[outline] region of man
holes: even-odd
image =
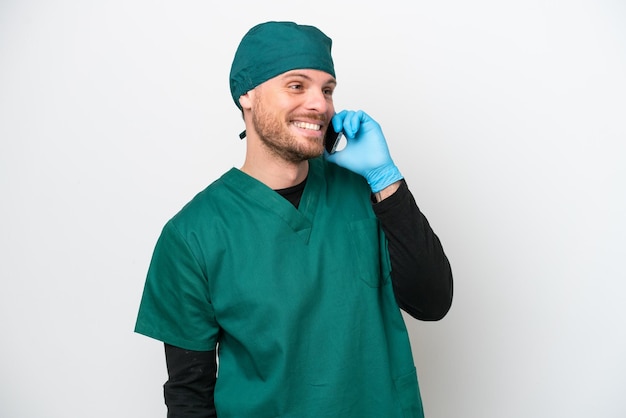
[[[380,126],[363,111],[342,111],[335,114],[332,98],[336,83],[330,38],[314,27],[287,22],[266,22],[251,29],[243,38],[234,57],[230,77],[232,97],[243,114],[247,139],[246,158],[241,169],[232,169],[200,193],[166,224],[153,253],[135,331],[164,342],[169,379],[164,386],[168,417],[352,417],[363,418],[424,417],[407,331],[399,307],[420,320],[440,320],[449,310],[452,298],[452,273],[440,242],[419,210],[389,152]],[[331,124],[347,138],[346,148],[331,155],[324,151],[324,134]]]

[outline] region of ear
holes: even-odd
[[[247,109],[247,110],[251,109],[252,104],[252,100],[251,96],[253,93],[252,89],[239,97],[239,102],[242,109]]]

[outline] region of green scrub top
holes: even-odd
[[[204,351],[218,349],[219,366],[214,398],[218,417],[294,417],[349,417],[368,418],[423,417],[421,399],[407,331],[392,290],[386,240],[372,208],[369,187],[362,177],[319,158],[310,161],[308,179],[298,208],[260,182],[237,169],[232,169],[200,193],[166,224],[157,243],[148,274],[135,331],[183,349]]]

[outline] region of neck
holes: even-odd
[[[265,158],[262,156],[253,157],[249,152],[240,170],[258,180],[273,189],[282,189],[294,186],[304,181],[308,173],[309,166],[308,161],[304,161],[297,163],[288,162],[277,158]]]

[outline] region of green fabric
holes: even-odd
[[[407,330],[393,294],[386,240],[371,207],[369,187],[363,178],[319,158],[310,161],[309,177],[298,209],[266,186],[236,169],[231,170],[197,196],[166,225],[156,247],[138,317],[136,331],[176,346],[193,350],[213,350],[219,343],[219,374],[215,390],[215,403],[219,418],[308,417],[341,417],[378,418],[423,417],[420,395]]]
[[[333,60],[331,54],[332,40],[318,29],[312,26],[300,25],[293,22],[268,22],[257,25],[249,30],[242,39],[235,54],[230,73],[230,87],[233,100],[240,110],[239,97],[266,81],[285,72],[296,69],[315,69],[323,71],[335,77]]]

